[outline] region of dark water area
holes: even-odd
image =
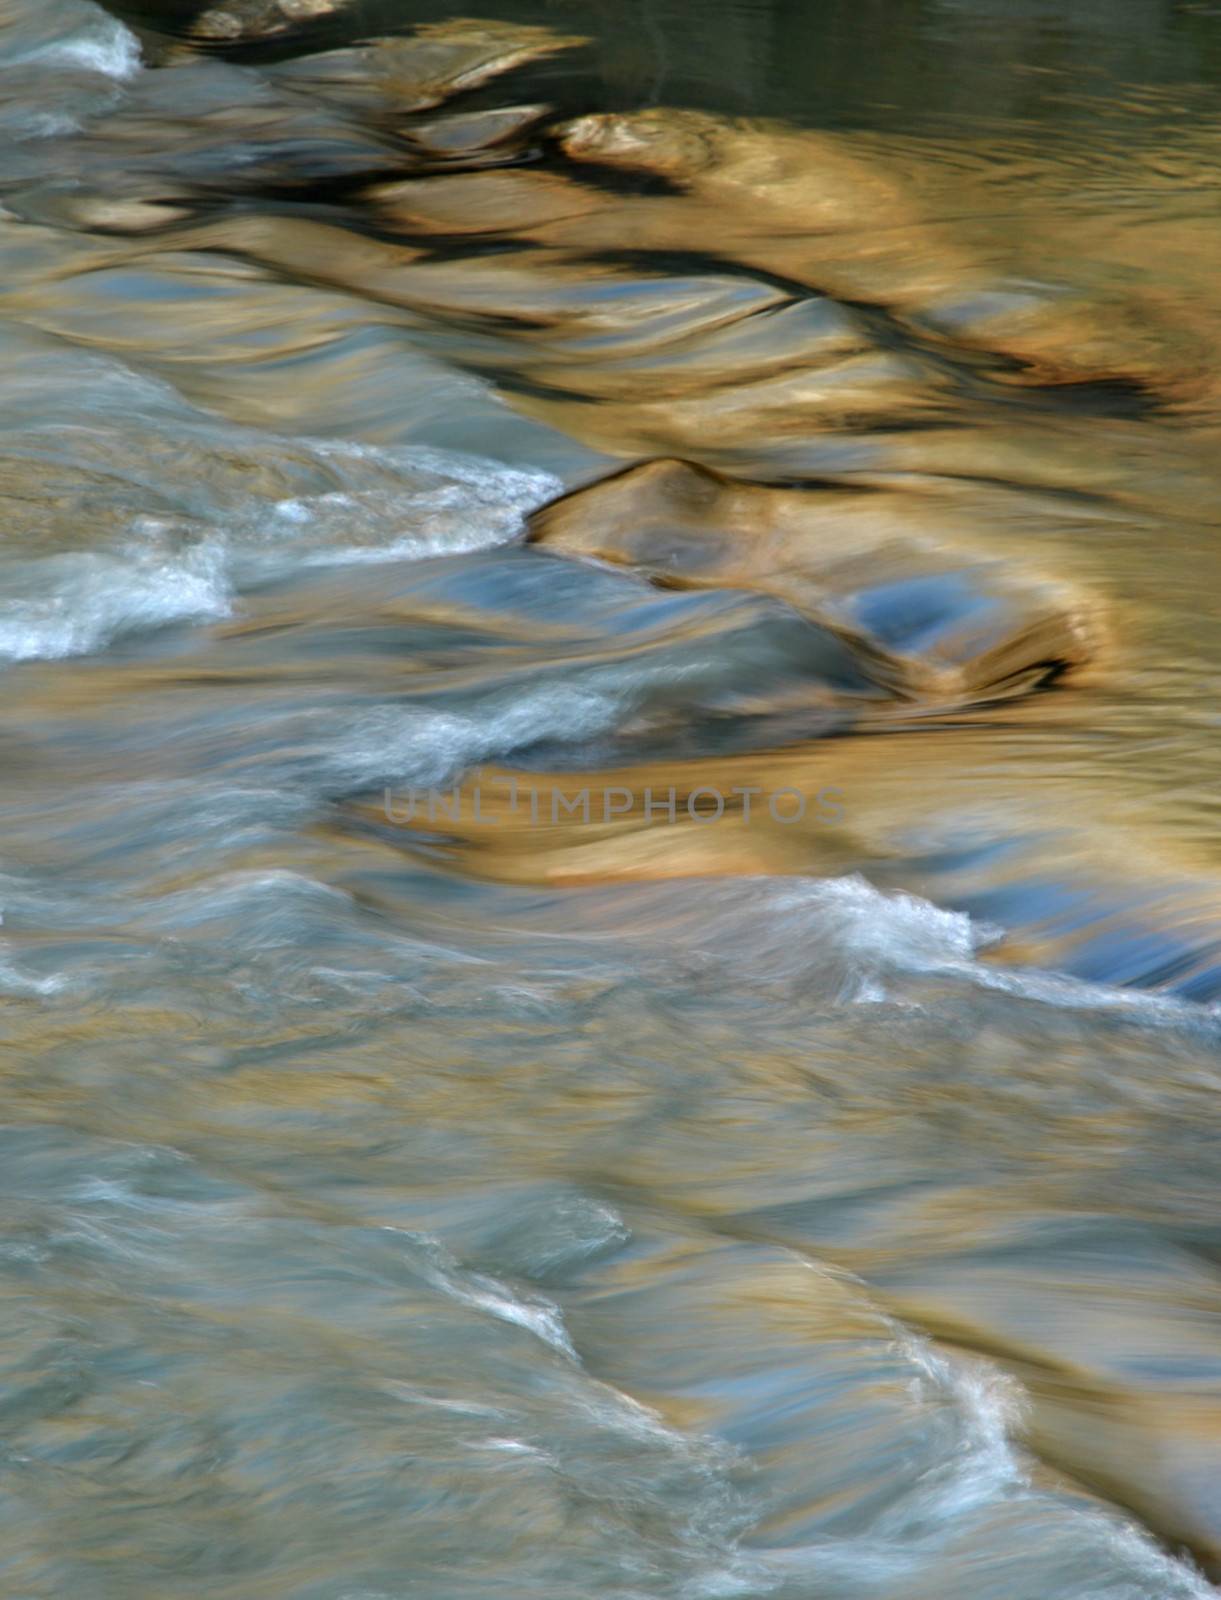
[[[1221,7],[1131,0],[404,5],[385,0],[223,0],[223,4],[0,0],[0,1596],[7,1600],[713,1600],[1203,1600],[1221,1573],[1221,1252],[1217,1111],[1220,984]]]
[[[1062,133],[1079,138],[1099,119],[1138,127],[1144,99],[1161,96],[1161,104],[1143,106],[1161,122],[1203,110],[1221,80],[1220,14],[1210,0],[1086,0],[1068,7],[1049,0],[968,0],[788,0],[708,0],[702,4],[670,0],[503,0],[479,7],[480,17],[580,33],[590,42],[551,63],[535,63],[520,81],[545,87],[559,109],[574,115],[590,108],[625,111],[662,103],[735,115],[772,115],[811,127],[890,128],[908,132],[1024,125],[1046,140]],[[356,0],[339,14],[312,21],[309,42],[324,47],[469,14],[453,4],[422,0],[406,10],[398,0]],[[192,20],[209,8],[197,0],[168,3],[111,6],[112,11],[154,38],[189,36]],[[298,39],[261,38],[237,47],[235,59],[270,60],[299,52]]]

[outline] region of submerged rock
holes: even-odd
[[[242,43],[277,37],[297,27],[334,14],[351,4],[351,0],[228,0],[228,2],[205,11],[193,23],[191,31],[195,37],[211,42]]]
[[[896,150],[877,148],[859,135],[795,130],[760,121],[732,121],[702,112],[658,108],[633,114],[600,113],[574,119],[556,130],[562,149],[570,159],[655,175],[673,185],[687,204],[680,209],[659,196],[653,213],[662,228],[685,222],[694,248],[713,248],[742,262],[848,299],[912,306],[958,282],[975,260],[946,228],[937,209],[921,192],[926,183],[920,164]]]
[[[772,448],[787,441],[801,444],[839,430],[849,435],[872,429],[887,431],[931,424],[944,416],[953,401],[953,382],[923,357],[881,349],[868,349],[741,384],[732,383],[680,397],[602,404],[585,419],[584,435],[601,449],[631,455],[679,454],[714,462],[726,452],[757,450],[761,441]],[[570,407],[545,395],[523,401],[523,407],[543,420],[558,421]]]
[[[209,248],[218,243],[280,270],[414,310],[453,327],[455,353],[459,354],[474,318],[488,319],[489,328],[470,335],[471,349],[483,349],[493,330],[504,336],[497,347],[503,357],[511,337],[514,360],[539,360],[561,340],[574,352],[583,340],[585,356],[628,354],[728,325],[757,311],[782,305],[788,297],[773,286],[732,274],[647,274],[554,251],[524,250],[452,260],[425,259],[420,250],[365,237],[337,227],[291,216],[253,215],[202,225],[179,237],[180,245]]]
[[[401,172],[405,156],[393,141],[354,124],[334,107],[293,94],[250,69],[220,59],[196,57],[170,70],[145,73],[136,78],[113,115],[59,145],[60,179],[78,183],[85,198],[92,194],[100,204],[132,200],[169,204],[198,195],[313,186],[331,179]]]
[[[550,114],[547,105],[532,104],[450,114],[413,125],[409,132],[410,141],[424,154],[439,160],[468,162],[475,157],[495,153],[498,157],[518,149],[531,131]]]
[[[638,400],[646,392],[654,402],[662,398],[688,398],[733,384],[750,394],[769,379],[782,378],[871,352],[873,344],[853,310],[825,297],[808,297],[781,304],[764,306],[735,321],[616,356],[601,352],[596,363],[582,350],[553,342],[547,358],[531,369],[536,379],[552,387],[599,399],[618,401]]]
[[[585,42],[582,36],[561,34],[544,27],[457,19],[450,22],[420,25],[410,37],[386,37],[369,43],[308,56],[266,69],[276,80],[370,113],[399,113],[429,109],[520,66]]]
[[[965,531],[925,497],[900,492],[778,489],[740,483],[683,461],[655,461],[555,501],[532,517],[530,538],[553,549],[633,566],[658,582],[677,587],[748,588],[777,596],[840,634],[861,658],[868,676],[904,698],[954,704],[1021,694],[1052,674],[1086,664],[1099,648],[1100,628],[1095,605],[1069,585],[1016,572],[964,539]]]
[[[576,222],[601,208],[603,201],[596,191],[549,173],[516,169],[418,178],[378,185],[367,191],[381,225],[411,233],[488,235],[503,234],[521,237],[556,223]],[[419,128],[411,129],[411,138],[415,141]]]
[[[803,130],[685,110],[655,108],[634,113],[599,113],[576,118],[556,130],[562,149],[572,160],[660,177],[680,194],[630,198],[634,238],[655,248],[707,248],[711,238],[720,254],[849,300],[886,305],[923,332],[1003,359],[1012,381],[1053,385],[1129,383],[1183,404],[1215,403],[1216,381],[1202,353],[1219,331],[1201,265],[1215,259],[1218,227],[1210,210],[1135,230],[1115,222],[1129,198],[1105,192],[1091,212],[1066,214],[1037,171],[1015,170],[998,183],[991,155],[956,149],[951,164],[935,149],[867,134]],[[1145,157],[1132,181],[1158,182],[1155,159]],[[1151,259],[1164,260],[1165,276],[1147,271]]]

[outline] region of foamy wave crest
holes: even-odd
[[[574,685],[549,684],[519,693],[502,707],[488,707],[467,713],[426,707],[379,707],[349,720],[343,737],[323,750],[324,774],[340,793],[390,783],[406,783],[423,789],[451,783],[466,770],[483,761],[501,759],[544,740],[580,742],[612,729],[623,715],[623,701],[611,693]]]
[[[130,79],[140,70],[142,63],[139,41],[128,28],[93,4],[75,4],[50,7],[48,16],[37,19],[54,36],[25,41],[18,35],[13,48],[0,54],[0,66],[34,66],[53,69],[59,67],[75,71],[83,70],[120,82]]]
[[[122,635],[179,621],[223,617],[231,610],[231,593],[223,554],[216,545],[202,545],[174,559],[155,548],[131,548],[126,553],[72,552],[16,564],[4,575],[8,593],[0,609],[0,659],[16,662],[72,656],[97,650]]]
[[[340,475],[344,487],[268,501],[237,482],[207,481],[207,440],[184,438],[177,492],[180,503],[128,519],[125,540],[110,549],[64,552],[0,566],[0,660],[15,662],[93,653],[123,635],[171,624],[229,616],[241,589],[287,575],[305,565],[337,565],[418,559],[496,546],[519,538],[528,512],[555,492],[550,475],[502,468],[497,463],[429,450],[374,451],[272,439],[242,440],[251,455],[261,450],[267,469],[274,472],[277,454],[300,475]],[[139,501],[141,468],[133,461],[130,470],[132,496]],[[126,476],[121,458],[112,467],[111,476]]]
[[[979,958],[1002,944],[1006,930],[912,894],[879,889],[859,873],[828,879],[754,877],[724,882],[696,879],[668,884],[663,898],[636,887],[621,908],[648,937],[663,936],[669,951],[684,950],[700,959],[731,963],[736,972],[752,981],[818,983],[840,1002],[918,1004],[904,978],[944,977],[1044,1005],[1087,1011],[1123,1012],[1136,1022],[1215,1035],[1221,1007],[1203,1005],[1169,994],[1081,979],[1067,973]]]
[[[885,979],[899,973],[972,972],[976,954],[999,938],[999,931],[912,895],[885,893],[857,874],[831,879],[755,877],[720,883],[691,879],[684,893],[671,883],[654,919],[635,913],[640,926],[655,926],[670,943],[733,962],[739,970],[745,959],[750,977],[763,981],[805,980],[825,967],[841,978],[841,998],[865,1001],[885,998]]]
[[[348,443],[323,443],[314,447],[319,458],[356,471],[364,460],[384,470],[399,470],[419,483],[407,498],[386,492],[361,499],[348,492],[280,503],[275,510],[281,518],[308,528],[319,542],[333,533],[342,543],[314,550],[308,558],[312,564],[357,563],[478,550],[510,541],[522,535],[527,515],[561,490],[559,480],[544,472],[508,468],[496,462],[455,452],[415,446],[395,450]],[[358,530],[371,536],[373,542],[360,546],[352,540]]]

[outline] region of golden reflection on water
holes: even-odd
[[[572,1272],[556,1292],[589,1369],[681,1430],[715,1435],[749,1454],[772,1506],[749,1538],[782,1550],[895,1494],[915,1379],[896,1355],[896,1320],[1018,1377],[1031,1405],[1017,1431],[1058,1486],[1084,1484],[1215,1563],[1221,1536],[1209,1492],[1221,1422],[1215,1263],[1189,1241],[1212,1217],[1189,1130],[1210,1105],[1203,1071],[1177,1035],[1157,1063],[1136,1031],[1084,1039],[1026,995],[1030,1033],[966,1017],[962,972],[1037,968],[1209,998],[1220,958],[1215,629],[1220,314],[1215,120],[1094,160],[981,131],[970,143],[815,130],[665,107],[554,120],[535,87],[437,117],[438,106],[580,42],[535,26],[462,22],[248,69],[180,44],[64,154],[70,185],[30,169],[0,219],[6,271],[0,311],[40,371],[65,349],[112,356],[219,417],[279,434],[274,460],[137,433],[148,489],[188,467],[224,504],[351,492],[287,435],[434,442],[435,413],[465,418],[463,443],[523,441],[564,481],[528,527],[532,545],[641,577],[640,595],[728,590],[781,602],[826,635],[859,677],[713,685],[708,704],[647,706],[582,758],[489,759],[437,811],[360,789],[291,836],[234,848],[227,873],[312,875],[392,925],[402,864],[463,883],[573,892],[568,902],[523,901],[526,929],[561,944],[615,939],[680,962],[676,993],[702,1002],[687,1031],[674,992],[644,1000],[596,972],[522,976],[500,946],[439,978],[415,1016],[400,1017],[367,971],[242,968],[243,906],[170,926],[175,961],[204,946],[217,965],[118,1007],[8,1013],[5,1086],[34,1121],[193,1153],[217,1149],[312,1225],[348,1214],[285,1169],[284,1135],[310,1172],[344,1168],[363,1228],[421,1225],[453,1203],[446,1152],[471,1133],[471,1059],[489,1058],[477,1081],[479,1144],[495,1185],[565,1182],[613,1199],[635,1219],[634,1253]],[[6,798],[28,820],[45,785],[76,830],[118,828],[123,797],[72,816],[72,786],[244,771],[226,714],[244,693],[261,715],[322,693],[341,719],[371,696],[403,702],[441,674],[452,695],[568,651],[574,672],[611,648],[509,613],[477,665],[449,643],[477,604],[323,578],[253,587],[233,617],[201,621],[180,653],[30,664],[7,733],[23,756]],[[868,993],[892,1026],[862,1045],[847,972],[811,977],[790,949],[802,932],[740,932],[736,890],[854,875],[996,924],[993,942],[929,970],[911,1008]],[[0,499],[31,550],[55,556],[128,529],[131,487],[84,428],[67,462],[23,434],[0,462]],[[284,0],[198,20],[201,46],[290,33],[303,16]],[[411,1186],[376,1146],[377,1128],[422,1128],[437,1168]],[[151,847],[146,869],[160,896],[204,894],[217,870]],[[734,945],[759,949],[771,998],[727,1011]],[[26,1447],[56,1458],[105,1430],[91,1416],[40,1422]],[[509,941],[516,924],[434,910],[437,939]],[[293,1361],[314,1359],[306,1316],[287,1289],[255,1343],[296,1328]],[[157,506],[167,551],[198,546],[204,514]],[[53,807],[19,839],[26,868],[58,859]],[[97,930],[87,959],[119,968],[131,931]],[[564,1506],[538,1491],[533,1539],[563,1538]],[[485,967],[521,1012],[480,1019]],[[389,649],[394,630],[426,623],[433,653]],[[1172,1202],[1149,1173],[1186,1149]],[[651,642],[623,642],[617,664],[642,672]],[[805,800],[797,821],[765,804],[779,792]],[[944,1402],[915,1384],[923,1423]],[[941,1002],[946,1033],[918,1034]],[[817,1051],[799,1031],[819,1005]],[[675,816],[644,816],[646,790]],[[391,1349],[391,1314],[368,1347]],[[204,731],[174,720],[189,700]],[[115,1094],[136,1072],[138,1104]]]

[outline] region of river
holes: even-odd
[[[8,1600],[1203,1600],[1221,1572],[1221,1265],[1217,1108],[1221,988],[1221,628],[1221,7],[1109,0],[498,0],[471,10],[438,0],[0,0],[0,1418],[0,1594]]]

